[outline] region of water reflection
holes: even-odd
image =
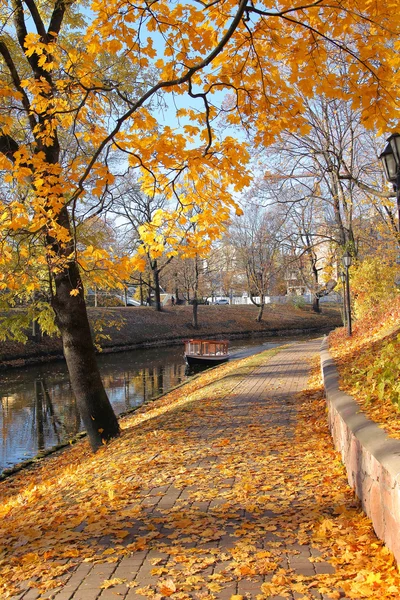
[[[34,456],[43,450],[47,449],[71,438],[83,428],[74,396],[71,389],[65,363],[59,360],[53,363],[10,370],[1,373],[0,390],[0,429],[1,433],[0,448],[0,471]],[[139,406],[147,400],[166,392],[180,383],[194,372],[186,370],[182,346],[154,349],[139,350],[99,356],[99,364],[104,384],[111,402],[117,414]],[[270,339],[263,343],[259,340],[236,340],[231,342],[230,351],[233,358],[240,358],[285,343],[286,339]]]
[[[36,455],[41,451],[69,439],[83,428],[69,381],[66,366],[62,361],[50,364],[10,370],[2,374],[0,385],[0,429],[1,433],[0,448],[0,471]],[[99,360],[101,373],[109,398],[117,414],[136,407],[145,401],[161,394],[175,386],[185,379],[185,364],[182,349],[177,347],[127,352],[100,356]]]

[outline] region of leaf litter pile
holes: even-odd
[[[375,537],[369,521],[358,508],[337,455],[333,449],[326,424],[325,405],[317,374],[310,380],[308,389],[296,398],[288,398],[282,411],[282,397],[271,393],[267,403],[257,403],[234,395],[244,377],[253,378],[259,366],[270,360],[271,351],[214,369],[123,420],[123,436],[92,456],[86,441],[0,484],[0,598],[11,598],[23,589],[36,588],[41,598],[53,598],[62,590],[72,590],[69,578],[81,563],[98,576],[98,598],[169,598],[181,600],[296,598],[400,598],[400,577],[392,555]]]

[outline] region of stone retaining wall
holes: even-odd
[[[364,511],[371,518],[376,535],[386,543],[400,564],[400,440],[391,439],[373,422],[362,413],[359,406],[352,397],[339,390],[339,376],[333,360],[328,352],[326,339],[321,347],[321,366],[328,408],[328,417],[330,430],[336,448],[341,454],[347,473],[349,483],[360,500]]]

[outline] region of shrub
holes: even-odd
[[[290,298],[290,303],[296,308],[300,309],[304,309],[306,303],[304,297],[302,296],[293,296],[291,297]]]
[[[389,399],[400,410],[400,382],[399,378],[400,368],[400,335],[397,335],[393,340],[384,341],[379,351],[379,355],[372,359],[368,365],[361,369],[356,367],[352,369],[353,375],[350,379],[356,387],[362,386],[365,396],[366,404],[379,400]]]
[[[351,289],[353,297],[354,314],[356,318],[361,318],[368,314],[370,316],[379,312],[387,307],[388,302],[394,298],[398,292],[395,281],[399,271],[399,267],[396,263],[392,263],[380,257],[366,258],[364,261],[355,265],[351,270]]]

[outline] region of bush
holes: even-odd
[[[395,297],[398,292],[398,289],[395,282],[399,272],[399,268],[396,263],[392,263],[380,257],[373,257],[356,264],[351,270],[351,289],[353,297],[354,314],[356,318],[361,318],[368,314],[370,316],[379,312],[387,307],[387,303]]]
[[[290,303],[296,308],[300,309],[304,309],[306,303],[304,297],[302,296],[293,296],[291,297],[290,298]]]
[[[379,400],[388,399],[400,410],[400,382],[399,378],[400,368],[400,335],[397,335],[394,339],[383,342],[379,350],[379,355],[375,357],[368,357],[372,361],[368,365],[361,369],[356,367],[352,369],[353,374],[350,379],[356,387],[362,386],[364,389],[366,404]]]
[[[97,301],[97,307],[120,307],[124,306],[124,302],[120,299],[115,296],[110,296],[102,294],[98,294]],[[94,295],[88,295],[86,301],[87,306],[94,307],[95,304]]]

